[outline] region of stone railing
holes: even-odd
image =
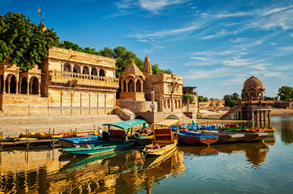
[[[104,77],[100,76],[96,76],[92,75],[75,73],[67,72],[56,71],[52,70],[51,72],[50,70],[50,78],[52,82],[67,82],[71,80],[77,80],[77,85],[91,85],[110,86],[119,87],[119,80],[116,78]]]
[[[235,101],[235,105],[242,104],[242,103],[245,104],[243,103],[248,104],[260,104],[258,103],[265,104],[273,104],[274,102],[275,101],[267,100],[251,100],[249,101]]]

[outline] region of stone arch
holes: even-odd
[[[27,81],[28,83],[27,77],[23,77],[21,81],[21,91],[18,92],[22,94],[27,94],[27,86],[28,88]]]
[[[16,93],[17,82],[16,77],[14,74],[11,74],[7,76],[6,83],[6,93],[8,93],[8,86],[10,91],[9,93]],[[9,83],[10,80],[10,85]]]
[[[85,67],[84,65],[82,74],[89,74],[89,69],[86,65]]]
[[[165,119],[174,119],[181,120],[178,118],[179,117],[173,114],[171,115],[170,115]]]
[[[134,92],[134,82],[131,78],[128,82],[128,92]]]
[[[135,115],[137,116],[133,119],[137,119],[146,120],[143,116],[139,115]]]
[[[141,81],[138,79],[136,83],[136,92],[142,92],[141,87]]]
[[[63,67],[63,71],[66,72],[71,72],[71,68],[69,63],[65,63]]]
[[[31,91],[30,89],[30,94],[39,94],[39,81],[37,77],[33,77],[30,79]]]
[[[98,74],[97,75],[97,71],[96,67],[93,67],[91,71],[91,75],[97,76]]]
[[[106,76],[105,71],[104,69],[100,69],[99,72],[99,76],[104,77]]]
[[[81,73],[80,66],[78,65],[74,65],[73,69],[73,73]]]

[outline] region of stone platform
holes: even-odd
[[[116,115],[80,115],[76,116],[70,115],[72,116],[33,116],[11,117],[0,117],[0,121],[1,125],[0,128],[0,132],[4,131],[4,136],[10,135],[18,135],[23,132],[27,129],[31,132],[39,132],[48,133],[50,128],[52,133],[54,128],[56,132],[68,132],[72,129],[74,132],[77,127],[77,131],[87,131],[97,129],[101,126],[103,130],[102,124],[106,123],[123,121]]]

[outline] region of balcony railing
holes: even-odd
[[[50,70],[50,77],[52,82],[56,81],[57,82],[67,82],[70,80],[78,80],[77,85],[91,85],[110,86],[119,87],[119,80],[116,78],[105,77],[92,75],[75,73],[70,72],[66,72],[56,71],[52,70],[51,72]]]
[[[251,104],[274,104],[274,101],[268,100],[252,100],[250,101],[235,101],[235,105],[242,104],[240,103]]]

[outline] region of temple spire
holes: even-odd
[[[152,70],[152,66],[148,55],[147,53],[147,57],[145,59],[144,63],[144,67],[143,72],[144,76],[148,75],[152,75],[153,74]]]

